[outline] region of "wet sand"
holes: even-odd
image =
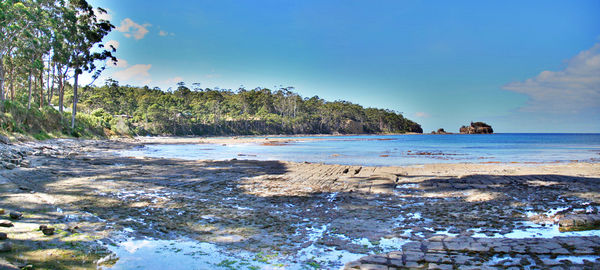
[[[523,166],[512,164],[434,164],[404,167],[377,167],[333,165],[272,161],[230,160],[225,161],[131,158],[115,155],[116,151],[150,143],[243,143],[265,141],[264,138],[193,138],[143,139],[137,138],[117,141],[83,141],[69,140],[49,141],[17,146],[27,150],[25,166],[0,170],[0,208],[24,212],[24,218],[12,221],[16,226],[0,230],[7,233],[13,247],[12,251],[0,253],[8,265],[50,265],[56,268],[95,268],[97,264],[126,268],[124,254],[108,255],[128,241],[144,238],[165,241],[182,238],[215,245],[222,250],[231,252],[231,258],[213,262],[216,268],[228,266],[244,269],[254,265],[260,268],[299,269],[303,267],[377,269],[414,267],[431,268],[473,267],[477,268],[534,267],[599,267],[600,231],[558,233],[558,219],[571,214],[597,214],[600,203],[600,163],[543,164]],[[49,238],[36,229],[38,224],[49,224],[61,230]],[[266,140],[280,142],[293,139],[270,139]],[[235,256],[243,253],[253,257]],[[566,261],[562,256],[572,256]]]

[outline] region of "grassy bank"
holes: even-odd
[[[41,108],[34,106],[28,109],[26,104],[16,101],[8,100],[0,103],[0,133],[6,136],[18,139],[26,138],[41,140],[53,138],[73,137],[94,138],[100,138],[116,134],[111,129],[110,123],[105,123],[104,115],[96,115],[81,113],[77,115],[75,129],[71,129],[70,122],[71,116],[71,112],[65,112],[61,115],[59,111],[50,106],[45,106]]]

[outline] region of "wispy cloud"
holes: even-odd
[[[110,46],[115,47],[113,48],[118,49],[120,45],[121,44],[117,41],[115,40],[111,40],[105,43],[105,47],[108,49],[110,49]]]
[[[128,62],[124,59],[116,59],[119,61],[115,62],[111,62],[112,66],[116,67],[117,68],[124,68],[128,67]]]
[[[129,18],[127,18],[122,21],[120,26],[115,29],[118,31],[124,33],[124,36],[128,38],[132,37],[137,40],[142,39],[149,31],[147,28],[152,25],[147,23],[141,25],[135,22]]]
[[[165,80],[161,83],[164,83],[166,85],[174,85],[178,83],[183,81],[183,78],[178,76],[176,77],[170,78],[166,80]]]
[[[160,30],[158,34],[159,34],[159,36],[173,36],[176,34],[169,32],[168,32],[164,30]]]
[[[415,117],[422,118],[429,118],[430,116],[431,115],[425,112],[417,112],[413,115],[415,115]]]
[[[113,74],[114,79],[128,83],[133,83],[131,82],[146,84],[150,83],[151,81],[150,75],[148,71],[153,66],[150,64],[145,65],[143,64],[137,64],[122,70],[118,71]]]
[[[558,71],[543,71],[535,77],[521,82],[513,82],[508,84],[503,87],[504,89],[528,95],[530,99],[525,107],[521,108],[522,111],[535,112],[558,113],[579,113],[584,109],[597,108],[600,113],[600,43],[596,43],[592,48],[581,52],[569,60],[566,67],[562,70]]]

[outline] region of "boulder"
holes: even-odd
[[[491,126],[485,123],[481,122],[471,122],[470,126],[462,126],[459,130],[461,134],[492,134],[493,130]]]

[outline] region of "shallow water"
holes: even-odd
[[[319,162],[334,164],[382,166],[395,166],[437,163],[493,163],[497,162],[508,163],[514,162],[527,163],[565,162],[576,161],[600,161],[600,134],[503,134],[481,135],[408,135],[358,136],[304,137],[293,137],[294,142],[266,146],[256,143],[226,145],[212,144],[184,145],[150,145],[122,152],[126,156],[138,156],[176,158],[195,160],[200,159],[225,160],[230,159],[275,160]],[[302,140],[316,137],[319,140]]]

